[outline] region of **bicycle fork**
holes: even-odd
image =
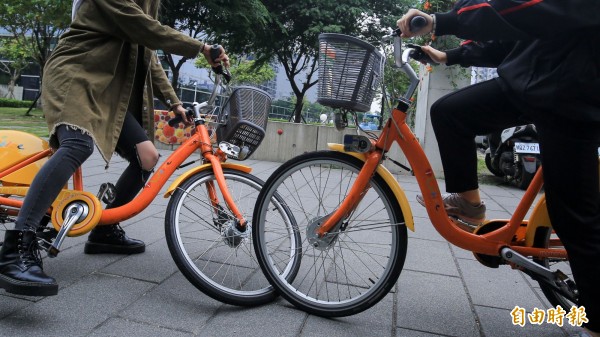
[[[500,252],[501,256],[507,261],[521,268],[522,271],[537,281],[541,281],[549,285],[564,296],[575,303],[577,303],[579,295],[574,283],[570,278],[558,269],[555,273],[543,266],[538,264],[508,247],[503,247]]]

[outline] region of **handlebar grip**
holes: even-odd
[[[212,61],[212,62],[216,62],[216,60],[220,55],[221,46],[217,44],[213,45],[212,46],[210,52],[210,57]]]
[[[174,127],[178,125],[179,123],[183,121],[183,119],[181,115],[177,115],[177,116],[169,120],[167,123],[169,126]]]
[[[426,18],[422,16],[418,15],[411,18],[409,25],[409,29],[411,32],[415,32],[426,26],[428,22]]]
[[[216,67],[212,67],[213,71],[217,74],[221,75],[222,74],[227,84],[231,79],[231,75],[221,64]],[[210,57],[213,63],[220,56],[221,52],[221,46],[217,44],[213,45],[210,51]]]

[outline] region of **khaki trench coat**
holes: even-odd
[[[63,34],[45,67],[42,86],[42,102],[45,115],[50,131],[50,143],[55,149],[58,145],[55,133],[58,124],[74,126],[91,135],[106,162],[110,161],[118,140],[129,103],[136,71],[146,72],[143,94],[143,106],[142,120],[144,128],[148,131],[150,140],[154,138],[153,95],[169,106],[176,105],[179,101],[153,51],[158,49],[192,59],[199,54],[204,44],[156,21],[159,0],[84,0],[81,5],[68,31]],[[136,69],[138,50],[143,50],[143,69]]]

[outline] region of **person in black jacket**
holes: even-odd
[[[534,123],[537,128],[543,165],[546,199],[552,224],[568,252],[572,271],[580,294],[580,306],[584,306],[589,322],[584,325],[588,334],[600,337],[600,192],[598,147],[600,143],[600,15],[600,1],[588,0],[505,0],[501,1],[459,0],[451,11],[429,15],[414,9],[409,10],[397,23],[405,38],[430,33],[437,35],[453,35],[468,40],[461,47],[443,52],[427,47],[422,48],[433,60],[450,65],[497,67],[498,78],[470,86],[443,97],[431,107],[432,124],[438,141],[449,196],[444,197],[448,209],[472,215],[482,205],[478,189],[476,147],[474,137],[479,134],[486,134],[520,124]],[[408,24],[416,14],[427,18],[427,25],[418,31],[410,32]]]

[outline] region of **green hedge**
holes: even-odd
[[[33,101],[24,101],[12,99],[4,98],[0,98],[0,107],[10,107],[23,108],[27,108],[31,106],[32,102]]]

